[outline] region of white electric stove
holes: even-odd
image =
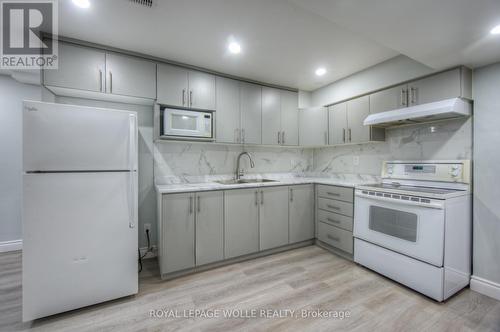
[[[365,266],[439,301],[444,300],[469,284],[471,265],[471,224],[470,161],[465,160],[457,161],[394,161],[384,162],[382,172],[382,183],[357,187],[355,193],[354,235],[355,239],[354,260],[358,263]]]

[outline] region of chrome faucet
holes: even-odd
[[[236,170],[236,180],[239,180],[242,175],[243,177],[244,173],[243,169],[240,169],[240,160],[243,155],[246,155],[249,159],[251,168],[254,168],[255,166],[254,162],[251,156],[248,152],[242,152],[238,155],[237,159]]]

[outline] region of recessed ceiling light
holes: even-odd
[[[492,30],[491,28],[490,32],[492,34],[500,34],[500,25],[495,26]]]
[[[241,47],[239,43],[235,42],[231,42],[230,44],[229,42],[228,49],[229,51],[234,54],[239,54],[241,51]]]
[[[316,75],[319,76],[324,76],[322,75],[326,74],[327,70],[325,68],[321,67],[319,68],[317,68],[315,72]]]
[[[72,0],[75,5],[81,8],[89,8],[90,6],[90,1],[88,0]]]

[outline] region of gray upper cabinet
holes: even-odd
[[[295,243],[312,239],[314,238],[314,185],[298,185],[289,187],[289,243]]]
[[[259,201],[260,207],[259,211],[260,235],[260,250],[265,250],[281,246],[288,244],[288,187],[272,187],[259,190]]]
[[[190,268],[195,267],[195,208],[194,193],[188,193],[184,194],[171,194],[163,196],[162,209],[162,224],[161,228],[162,232],[161,255],[161,260],[160,265],[162,274],[165,274]]]
[[[409,105],[412,106],[447,99],[458,97],[462,96],[461,81],[461,68],[456,68],[456,69],[448,71],[431,76],[409,83],[408,93]]]
[[[215,110],[216,106],[215,98],[216,100],[215,76],[213,75],[197,71],[190,70],[188,74],[188,78],[189,94],[188,98],[189,102],[189,107],[199,109],[211,110]]]
[[[216,77],[216,141],[222,143],[240,143],[240,94],[239,81],[221,77]]]
[[[332,145],[342,144],[346,143],[347,131],[348,127],[347,122],[347,102],[334,105],[329,108],[329,116],[328,114],[329,122],[329,144]]]
[[[334,105],[329,108],[329,145],[335,145],[351,143],[361,143],[373,141],[381,141],[385,140],[385,129],[372,127],[363,125],[364,120],[370,113],[370,96],[364,96]]]
[[[281,90],[281,128],[282,132],[281,143],[282,145],[295,146],[299,145],[299,140],[298,136],[299,132],[298,127],[298,119],[299,115],[298,106],[298,93],[296,92],[287,91]]]
[[[91,91],[96,92],[104,92],[105,86],[105,67],[106,57],[105,52],[99,50],[66,43],[59,43],[59,65],[58,69],[43,70],[43,80],[45,85]]]
[[[157,99],[158,103],[171,106],[188,107],[188,71],[181,67],[163,64],[157,64]]]
[[[106,53],[106,65],[107,77],[106,92],[119,95],[156,99],[156,63],[135,57],[127,56],[115,53]]]
[[[269,145],[276,145],[281,144],[281,95],[280,90],[267,87],[262,87],[262,144]]]
[[[259,250],[259,212],[258,189],[238,189],[236,190],[229,190],[224,192],[225,200],[224,208],[225,248],[225,257],[226,259],[256,252]]]
[[[261,144],[262,130],[262,92],[261,86],[249,83],[240,82],[240,100],[241,122],[241,143],[257,144]]]
[[[370,141],[370,126],[364,126],[363,123],[364,119],[370,114],[369,103],[369,96],[364,96],[359,98],[354,99],[347,102],[347,121],[348,127],[346,140],[347,140],[351,143],[359,143],[366,142]]]
[[[371,114],[393,110],[405,107],[407,107],[408,103],[407,96],[407,84],[402,85],[391,88],[374,93],[370,95],[370,112]]]
[[[208,191],[196,193],[195,199],[196,213],[196,224],[195,228],[196,248],[196,264],[197,266],[223,260],[224,259],[223,224],[223,191]]]
[[[319,107],[317,108],[300,109],[299,114],[299,141],[301,146],[317,146],[326,145],[328,141],[328,116],[327,109],[323,107]]]

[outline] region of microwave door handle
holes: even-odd
[[[438,203],[426,203],[414,202],[409,200],[405,200],[395,199],[369,195],[357,192],[355,195],[357,197],[370,199],[375,201],[388,202],[402,205],[411,206],[417,206],[427,208],[439,209],[443,209],[444,208],[442,204]]]
[[[135,227],[135,216],[136,212],[135,209],[136,199],[135,170],[135,163],[137,151],[136,140],[137,142],[136,136],[137,126],[136,115],[130,113],[129,120],[129,186],[129,210],[130,216],[129,225],[130,229]]]

